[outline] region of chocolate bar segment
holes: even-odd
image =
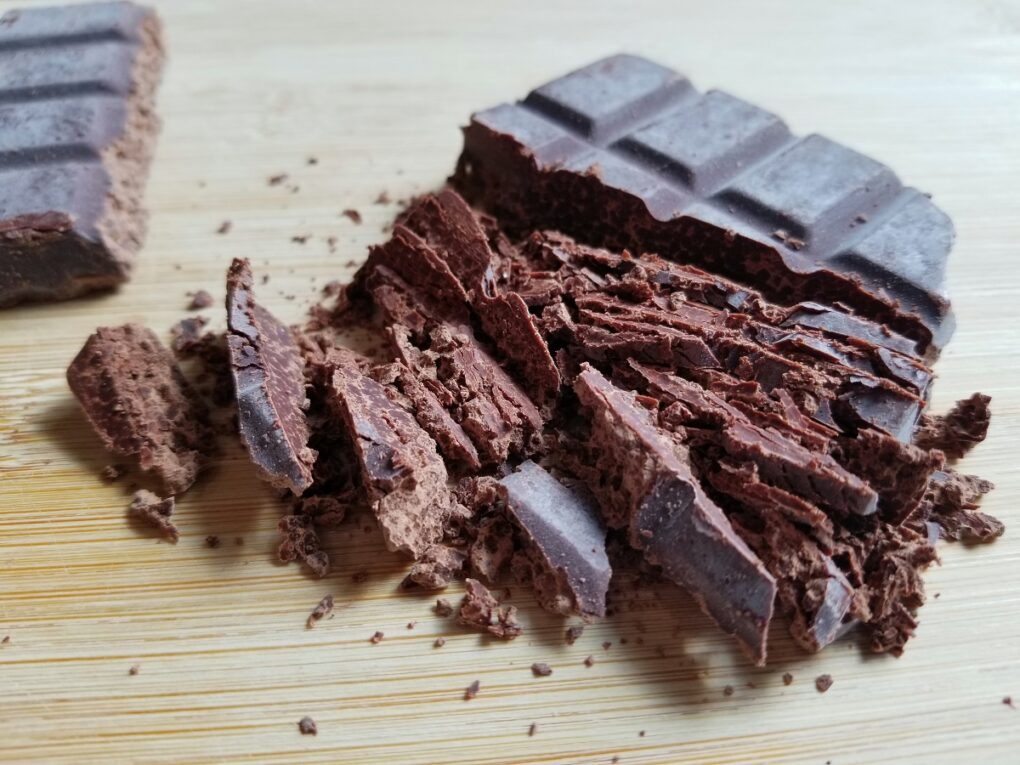
[[[460,190],[519,233],[551,227],[593,244],[660,254],[669,259],[693,263],[750,283],[778,302],[819,301],[844,304],[914,340],[917,353],[933,355],[948,341],[955,325],[945,291],[945,265],[953,239],[952,223],[922,192],[904,187],[890,168],[821,136],[794,137],[777,116],[719,91],[700,94],[679,74],[640,57],[620,55],[600,61],[534,90],[520,103],[503,105],[475,114],[464,132],[464,148],[453,181]]]
[[[154,112],[154,100],[163,62],[159,20],[153,11],[125,2],[11,11],[0,18],[0,307],[33,300],[59,300],[114,286],[126,280],[145,235],[146,215],[141,199],[159,124]]]

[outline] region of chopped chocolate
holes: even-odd
[[[198,290],[191,296],[191,300],[188,306],[188,310],[198,310],[210,307],[215,303],[212,296],[207,290]]]
[[[480,681],[475,680],[465,689],[464,700],[468,701],[474,699],[478,695],[480,688]]]
[[[142,489],[135,492],[129,507],[129,515],[155,528],[169,541],[176,543],[179,538],[179,531],[171,519],[175,506],[175,500],[173,496],[162,498],[150,491]]]
[[[312,483],[312,469],[316,455],[308,446],[309,433],[305,415],[308,403],[305,393],[302,357],[290,331],[255,300],[252,290],[252,274],[248,260],[235,259],[227,274],[228,344],[237,399],[240,434],[252,460],[264,478],[276,488],[288,489],[298,496]]]
[[[30,8],[4,17],[0,32],[4,63],[0,68],[0,101],[5,104],[0,133],[4,159],[0,180],[0,307],[30,301],[66,299],[126,282],[146,235],[147,214],[141,202],[160,124],[155,111],[155,96],[164,60],[160,21],[154,10],[129,3],[93,3],[71,7]]]
[[[317,724],[311,717],[305,716],[298,723],[299,730],[302,735],[317,735]]]
[[[346,209],[341,212],[341,215],[349,219],[356,224],[360,224],[362,221],[362,216],[357,210],[353,209]]]
[[[135,324],[100,328],[87,341],[67,370],[68,383],[105,447],[116,455],[136,459],[141,470],[154,473],[168,494],[181,494],[193,484],[213,443],[206,407],[180,371],[171,354],[151,331]]]
[[[568,645],[572,645],[580,638],[584,630],[584,625],[574,625],[566,629],[565,636],[565,641]]]
[[[458,622],[462,625],[486,632],[500,639],[511,640],[522,634],[523,630],[516,620],[516,608],[512,606],[501,610],[498,602],[488,589],[475,579],[468,578],[465,582],[466,592],[458,612]]]
[[[515,562],[515,568],[526,568],[540,604],[544,609],[561,614],[574,614],[586,617],[605,616],[605,600],[612,572],[605,549],[606,530],[599,520],[595,502],[583,487],[568,487],[530,460],[521,464],[516,472],[499,481],[507,512],[519,529],[524,545]]]
[[[437,615],[444,618],[451,616],[454,612],[454,608],[448,600],[444,598],[439,598],[436,602],[434,609]]]
[[[815,678],[815,685],[818,692],[823,693],[827,691],[832,686],[834,681],[831,675],[827,674],[822,674]]]
[[[310,613],[306,621],[306,628],[312,629],[318,621],[331,615],[334,610],[334,600],[332,594],[326,594]]]
[[[944,415],[924,416],[915,437],[915,444],[926,449],[939,449],[950,459],[960,459],[971,449],[985,439],[990,422],[990,397],[980,393],[975,393],[968,398],[959,401]]]
[[[531,665],[531,670],[534,676],[539,677],[549,676],[554,672],[551,666],[546,663],[536,662]]]
[[[384,633],[380,631],[376,631],[370,639],[370,643],[376,644],[380,643],[384,638]]]
[[[305,562],[313,573],[320,579],[329,573],[330,565],[328,554],[321,549],[313,518],[305,515],[287,515],[280,519],[278,526],[281,539],[278,551],[278,557],[283,563],[298,560]]]
[[[959,473],[949,469],[932,473],[924,500],[926,512],[922,513],[924,520],[930,520],[938,525],[940,536],[949,540],[962,540],[966,542],[989,542],[1002,535],[1005,530],[1004,524],[997,519],[978,510],[978,501],[993,488],[992,483],[976,476]]]

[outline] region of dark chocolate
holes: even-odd
[[[160,23],[154,11],[126,2],[101,3],[10,11],[0,19],[0,307],[33,300],[62,300],[125,282],[145,236],[146,216],[141,200],[159,126],[153,107],[163,62]]]
[[[265,479],[274,486],[300,495],[312,482],[312,470],[316,455],[308,446],[309,432],[305,414],[308,405],[305,388],[302,356],[290,330],[254,300],[252,271],[247,260],[234,259],[227,276],[227,292],[228,344],[237,401],[240,434],[252,460]]]
[[[597,62],[533,90],[521,103],[501,105],[474,115],[464,133],[464,148],[453,183],[469,198],[480,202],[518,232],[550,227],[594,243],[696,263],[756,285],[775,300],[840,302],[912,339],[919,354],[936,353],[951,336],[955,324],[945,292],[945,265],[953,240],[953,227],[946,215],[915,189],[904,187],[888,167],[818,135],[795,138],[777,116],[717,90],[701,95],[684,76],[641,57],[620,54]]]

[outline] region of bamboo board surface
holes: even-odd
[[[114,295],[0,312],[0,636],[11,636],[0,648],[0,761],[92,763],[313,762],[346,763],[667,763],[1014,763],[1020,760],[1020,712],[1001,703],[1005,695],[1020,699],[1020,478],[1014,464],[1020,425],[1020,295],[1016,185],[1020,163],[1020,4],[1003,2],[689,2],[685,1],[457,3],[168,0],[161,3],[171,58],[159,102],[165,124],[148,192],[152,226],[134,280]],[[229,259],[244,255],[272,279],[258,293],[283,319],[297,320],[325,281],[347,278],[397,209],[372,203],[382,190],[395,199],[436,187],[452,168],[468,113],[516,96],[562,72],[621,49],[643,54],[687,72],[700,87],[718,86],[783,114],[797,132],[819,131],[892,164],[906,181],[931,191],[958,226],[949,277],[960,328],[937,368],[936,411],[977,389],[994,395],[991,436],[963,465],[998,484],[985,506],[1014,528],[985,549],[943,546],[943,566],[932,568],[918,636],[901,659],[865,656],[848,637],[816,657],[803,656],[777,628],[768,669],[751,668],[680,592],[670,591],[587,631],[573,647],[563,644],[564,623],[540,612],[523,589],[515,588],[528,633],[511,644],[491,644],[433,615],[429,598],[396,593],[404,565],[354,520],[327,537],[335,573],[320,582],[273,561],[279,505],[235,447],[179,503],[180,543],[170,546],[132,528],[124,518],[129,491],[98,478],[108,460],[68,393],[63,371],[93,327],[139,320],[164,334],[185,313],[186,291],[204,288],[218,296]],[[329,591],[340,606],[336,617],[306,631],[306,614]],[[300,736],[295,723],[306,714],[318,721],[318,736]],[[828,694],[816,693],[812,679],[825,672],[836,680]],[[532,677],[534,660],[553,665],[551,677]],[[463,689],[477,678],[482,692],[465,703]],[[266,185],[279,172],[300,190]],[[362,226],[338,215],[346,207],[361,211]],[[224,540],[217,550],[204,545],[210,533]],[[234,227],[225,237],[214,232],[228,218]],[[338,253],[328,253],[327,236],[338,236]]]

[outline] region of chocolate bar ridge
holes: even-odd
[[[0,307],[31,300],[65,299],[125,282],[146,234],[146,215],[141,202],[159,123],[154,111],[154,97],[163,66],[160,21],[153,11],[125,1],[7,12],[0,20]]]
[[[709,268],[759,287],[773,300],[788,304],[803,300],[843,303],[915,340],[919,354],[934,356],[951,336],[955,323],[945,291],[945,263],[954,238],[951,220],[921,192],[904,186],[890,168],[819,135],[794,136],[777,116],[718,90],[699,93],[683,75],[637,56],[617,54],[533,90],[521,103],[500,105],[474,115],[464,131],[464,147],[453,182],[466,195],[522,234],[536,228],[556,228],[590,244],[648,252]]]

